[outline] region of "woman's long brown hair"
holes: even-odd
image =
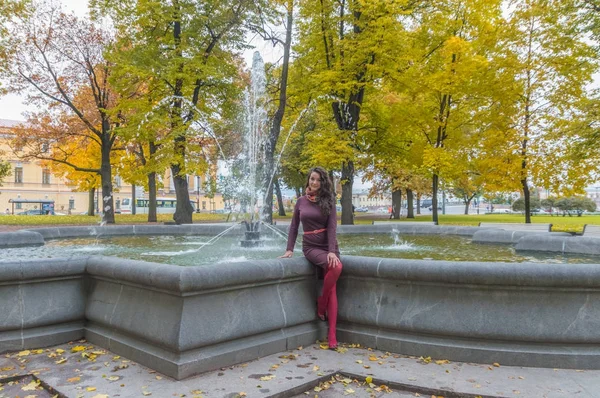
[[[321,210],[322,214],[328,216],[335,202],[332,191],[332,183],[327,172],[324,168],[320,167],[313,167],[309,172],[307,178],[306,188],[309,188],[310,177],[313,172],[318,173],[320,176],[321,184],[319,192],[319,199],[318,203]]]

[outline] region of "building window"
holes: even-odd
[[[15,167],[14,174],[15,179],[14,182],[17,183],[23,183],[23,168],[21,167]]]
[[[69,210],[74,210],[75,208],[75,200],[73,199],[69,199]]]
[[[44,169],[42,172],[42,184],[43,184],[47,185],[51,183],[51,174],[49,170],[48,169]]]
[[[15,207],[17,210],[21,210],[22,208],[22,203],[15,203]]]

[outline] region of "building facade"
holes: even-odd
[[[19,159],[18,150],[10,146],[10,141],[14,131],[22,122],[0,119],[0,158],[9,162],[11,171],[10,175],[4,179],[0,188],[0,213],[8,212],[16,214],[32,210],[38,209],[39,203],[12,203],[16,198],[31,201],[54,200],[54,212],[61,214],[84,214],[88,211],[89,197],[89,192],[75,192],[76,187],[72,185],[64,178],[53,175],[49,169],[44,167],[40,161]],[[201,212],[212,212],[222,210],[224,206],[221,195],[217,194],[212,198],[207,197],[204,191],[203,186],[206,177],[202,176],[188,177],[190,200],[197,204],[197,208]],[[115,211],[120,212],[120,203],[123,198],[132,198],[133,189],[132,185],[123,183],[117,175],[114,179],[113,191]],[[169,169],[159,178],[162,182],[163,187],[158,189],[157,196],[175,198],[175,192],[173,180]],[[102,193],[99,189],[95,194],[96,210],[98,201],[102,197]],[[147,197],[147,194],[138,188],[136,192],[136,197]]]

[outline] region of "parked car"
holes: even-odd
[[[429,206],[428,209],[430,211],[432,211],[433,207],[431,206]],[[442,207],[440,206],[437,207],[438,210],[442,210]]]
[[[368,210],[368,208],[364,206],[359,206],[361,207],[356,207],[355,210],[357,212],[367,212]]]

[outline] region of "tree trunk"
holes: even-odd
[[[187,140],[184,132],[180,130],[185,127],[183,124],[182,112],[183,78],[177,78],[173,87],[174,100],[171,112],[171,130],[175,132],[174,143],[174,153],[175,161],[171,163],[171,171],[176,193],[176,209],[173,218],[176,224],[192,224],[192,218],[193,208],[190,203],[188,185],[186,176],[180,174],[185,164]],[[173,23],[173,36],[176,48],[175,52],[178,57],[183,57],[182,51],[180,47],[181,43],[181,22],[177,19],[181,10],[178,2],[173,2],[176,7],[176,11]],[[178,71],[183,75],[183,63],[179,62]]]
[[[180,165],[171,165],[171,170],[175,188],[176,196],[176,209],[173,218],[176,224],[192,224],[192,220],[193,208],[190,202],[187,179],[186,176],[180,176]]]
[[[353,225],[353,221],[354,217],[352,210],[352,193],[353,185],[354,169],[354,165],[352,161],[342,163],[342,173],[341,177],[342,193],[341,202],[342,210],[341,225]]]
[[[530,197],[530,193],[527,181],[527,179],[522,179],[521,182],[523,189],[524,198],[525,210],[525,223],[531,223],[531,212]]]
[[[87,211],[88,216],[95,216],[95,196],[96,188],[92,188],[89,190],[88,201],[88,213]]]
[[[401,200],[402,198],[402,191],[401,189],[397,189],[392,191],[392,218],[395,219],[400,219]]]
[[[136,215],[137,210],[136,191],[136,187],[133,183],[132,185],[132,194],[131,203],[132,201],[131,207],[132,211],[132,215]]]
[[[416,218],[415,217],[414,215],[413,198],[414,195],[412,190],[408,189],[406,189],[407,199],[407,218],[412,219]]]
[[[110,126],[108,120],[103,120],[103,130],[101,152],[101,168],[100,172],[101,176],[102,194],[102,206],[100,210],[102,215],[103,222],[110,224],[114,224],[115,222],[114,214],[113,193],[110,156],[112,144],[110,134]]]
[[[278,212],[279,216],[286,216],[282,195],[279,182],[279,179],[275,179],[274,182],[274,186],[278,204]]]
[[[465,211],[464,214],[467,215],[469,214],[469,208],[471,203],[471,199],[470,199],[466,201]]]
[[[147,222],[157,222],[157,204],[156,199],[157,195],[156,194],[157,190],[156,181],[156,172],[150,172],[148,175],[148,188],[149,202],[148,217]]]
[[[432,183],[432,212],[433,220],[434,224],[438,225],[438,204],[437,195],[438,191],[439,177],[437,174],[433,174]]]
[[[293,8],[291,4],[287,12],[286,39],[285,39],[283,60],[281,78],[279,88],[279,105],[272,122],[270,133],[265,146],[265,163],[263,181],[263,186],[265,189],[264,205],[262,211],[262,221],[272,224],[273,190],[275,166],[274,163],[274,155],[275,149],[281,130],[281,125],[285,112],[287,97],[287,86],[292,36]],[[280,209],[284,209],[283,208],[280,202]]]
[[[156,195],[157,191],[156,178],[156,172],[153,171],[148,174],[148,191],[149,197],[148,222],[157,222],[157,210]],[[154,142],[150,141],[149,144],[149,158],[154,159],[157,149],[157,148]]]

